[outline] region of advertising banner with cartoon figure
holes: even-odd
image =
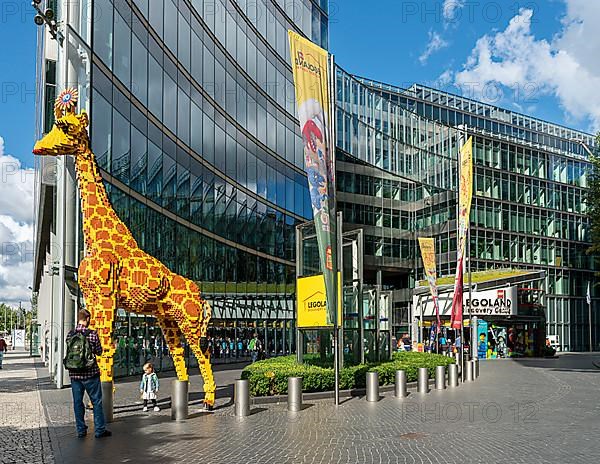
[[[479,320],[477,327],[477,347],[478,355],[479,359],[487,359],[488,343],[488,323],[483,320]]]
[[[335,278],[335,271],[337,255],[336,242],[336,229],[334,196],[335,192],[334,179],[335,172],[333,158],[334,154],[330,153],[331,139],[329,117],[330,104],[328,71],[329,61],[328,52],[292,31],[289,31],[289,37],[298,114],[304,147],[304,164],[308,179],[309,190],[315,225],[322,271],[325,279],[327,306],[327,322],[330,326],[334,322],[336,305]]]

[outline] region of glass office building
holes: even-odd
[[[40,75],[39,106],[43,121],[38,124],[39,135],[51,125],[51,93],[44,89],[46,82],[79,86],[82,107],[91,113],[90,140],[114,209],[129,227],[141,248],[159,259],[172,270],[198,282],[204,297],[213,304],[212,335],[214,342],[215,361],[247,357],[246,343],[256,330],[270,355],[294,352],[293,306],[295,289],[294,248],[295,225],[308,219],[311,214],[295,105],[287,31],[293,29],[326,48],[328,44],[327,1],[135,0],[96,0],[92,2],[56,2],[58,19],[69,23],[67,46],[39,58],[60,71],[50,79]],[[163,345],[151,319],[120,312],[116,325],[117,375],[139,371],[142,357],[161,357],[159,364],[168,367],[169,361],[162,359]],[[43,284],[55,262],[50,230],[61,222],[49,212],[38,224],[38,231],[48,237],[37,240],[35,290],[53,293],[51,286]],[[68,300],[79,300],[74,276],[67,276]],[[75,303],[62,323],[50,310],[50,324],[72,325]],[[75,269],[82,251],[80,232],[73,235],[77,250],[70,264]],[[62,188],[60,182],[48,187],[48,211],[52,210],[52,192]],[[57,46],[41,31],[39,40],[48,48]],[[56,330],[47,337],[57,345],[60,332]],[[76,211],[71,220],[76,224]]]
[[[97,0],[85,2],[51,2],[59,20],[68,24],[64,45],[60,46],[40,27],[37,135],[51,128],[53,97],[66,85],[79,87],[82,107],[91,113],[91,143],[115,210],[130,228],[140,246],[179,273],[195,280],[213,307],[214,361],[246,358],[246,342],[254,331],[260,334],[270,355],[294,352],[295,226],[312,218],[295,105],[287,32],[289,28],[328,48],[328,1],[318,0]],[[547,332],[559,335],[564,349],[587,350],[585,289],[594,272],[584,249],[589,245],[585,193],[588,165],[585,152],[573,139],[595,146],[590,135],[418,85],[405,90],[356,76],[338,67],[336,100],[338,207],[344,218],[344,230],[364,230],[364,282],[390,293],[392,334],[409,331],[411,290],[422,274],[416,237],[435,236],[439,274],[453,274],[456,258],[456,201],[459,124],[475,137],[475,176],[471,245],[473,269],[510,266],[546,270]],[[51,372],[58,372],[62,334],[71,327],[80,298],[74,275],[82,252],[72,161],[38,160],[36,240],[34,290],[39,292],[41,331]],[[144,359],[153,359],[164,368],[171,367],[159,332],[151,319],[119,312],[116,328],[117,375],[137,372]],[[66,177],[45,175],[55,168]]]
[[[346,175],[339,172],[340,205],[350,222],[367,226],[375,232],[366,241],[366,252],[375,257],[374,268],[388,273],[392,280],[387,287],[400,290],[407,282],[396,277],[390,266],[408,276],[408,286],[412,287],[414,277],[423,278],[414,236],[433,236],[436,240],[438,275],[453,275],[456,261],[456,166],[459,125],[474,138],[474,195],[471,216],[471,266],[474,271],[507,267],[546,271],[544,284],[546,333],[558,337],[558,344],[562,350],[589,350],[589,323],[586,293],[588,282],[594,281],[594,263],[588,255],[590,219],[587,215],[586,194],[589,165],[587,151],[579,142],[596,151],[595,138],[591,135],[455,95],[418,85],[403,89],[353,76],[339,69],[337,91],[338,113],[338,149],[380,169],[384,174],[369,178],[350,176],[350,190],[371,198],[354,197],[349,205],[343,201],[349,188]],[[395,323],[398,335],[407,325],[404,311],[395,311]],[[592,317],[592,330],[596,346],[600,331],[597,319]],[[404,295],[398,294],[395,307],[404,308]],[[395,181],[390,178],[390,172],[404,179]],[[596,304],[592,288],[592,312]]]

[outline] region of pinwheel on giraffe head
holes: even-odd
[[[73,88],[69,88],[60,93],[56,100],[54,107],[55,123],[51,131],[34,145],[33,154],[40,155],[56,156],[61,155],[76,155],[84,152],[88,149],[89,141],[87,130],[89,123],[87,114],[84,110],[79,114],[75,114],[78,98],[78,91]]]

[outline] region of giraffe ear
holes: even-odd
[[[83,127],[88,127],[89,123],[89,118],[86,111],[85,110],[81,110],[83,111],[77,116],[80,122]]]

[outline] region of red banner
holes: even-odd
[[[452,304],[451,313],[451,328],[455,329],[459,329],[462,327],[463,315],[463,265],[464,257],[461,257],[457,264],[458,266],[455,280],[454,293]]]

